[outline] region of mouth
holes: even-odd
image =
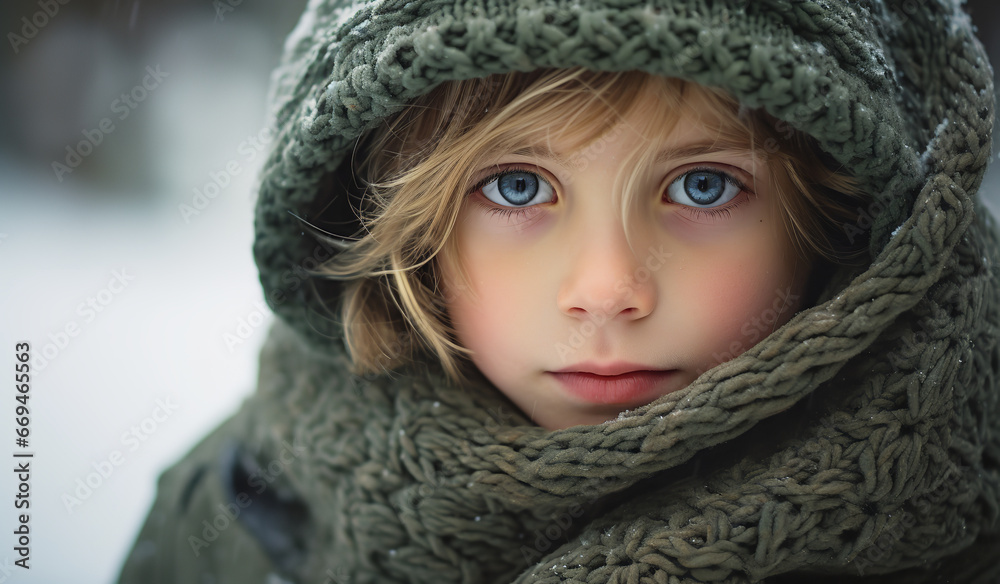
[[[671,383],[679,371],[648,368],[642,365],[622,364],[613,364],[602,366],[581,364],[548,373],[556,379],[567,393],[588,403],[607,405],[634,406],[644,405],[669,392]]]

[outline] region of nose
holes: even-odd
[[[629,246],[622,225],[618,223],[616,229],[607,229],[602,232],[589,231],[578,239],[579,245],[574,246],[576,254],[569,260],[569,270],[561,283],[557,298],[557,305],[561,312],[579,319],[615,319],[625,321],[638,320],[650,314],[656,306],[656,286],[653,272],[642,258],[637,256]]]

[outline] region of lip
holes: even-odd
[[[584,362],[576,364],[554,371],[554,373],[590,373],[603,376],[613,376],[640,371],[665,371],[664,369],[637,363],[619,361],[602,364],[590,362]]]
[[[619,362],[618,363],[600,364],[583,363],[548,373],[558,381],[569,394],[588,403],[610,405],[643,405],[668,392],[669,386],[677,371],[671,370],[655,369],[647,365]]]

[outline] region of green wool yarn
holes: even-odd
[[[299,499],[310,519],[294,528],[305,543],[301,561],[269,557],[281,577],[301,582],[578,582],[938,582],[1000,581],[1000,402],[1000,248],[995,227],[975,197],[989,160],[994,107],[991,71],[960,3],[949,0],[539,0],[497,1],[387,0],[354,4],[315,0],[293,33],[274,79],[272,102],[277,137],[261,178],[254,249],[267,301],[280,317],[262,354],[259,391],[221,432],[268,461],[292,444],[306,445],[276,481]],[[309,270],[339,251],[313,237],[304,226],[344,200],[343,167],[358,136],[441,82],[537,68],[576,66],[611,71],[635,69],[728,89],[747,107],[760,108],[811,136],[858,180],[874,201],[851,229],[871,230],[870,264],[834,280],[818,301],[745,353],[704,373],[691,385],[603,424],[550,431],[534,426],[483,378],[456,389],[432,362],[365,379],[350,375],[336,308],[340,284],[311,277]],[[217,543],[203,566],[215,574],[237,563],[240,550]],[[188,460],[212,459],[208,442]]]
[[[366,382],[362,395],[379,397],[354,414],[385,433],[383,451],[357,463],[401,474],[396,487],[362,481],[324,482],[314,470],[296,480],[318,500],[383,500],[369,519],[355,518],[338,504],[325,519],[330,525],[364,525],[392,512],[422,484],[432,492],[390,521],[398,527],[370,551],[397,546],[378,568],[430,583],[447,569],[455,581],[513,575],[524,569],[521,538],[543,529],[562,513],[636,492],[610,514],[596,515],[561,548],[537,556],[537,570],[524,570],[520,581],[629,581],[648,576],[733,581],[814,566],[850,572],[885,534],[900,534],[870,569],[904,568],[974,541],[977,530],[995,522],[996,469],[981,475],[991,443],[981,417],[995,411],[996,290],[993,271],[997,242],[976,217],[974,197],[988,159],[993,106],[989,68],[964,16],[953,2],[840,2],[772,0],[748,2],[377,2],[353,8],[315,2],[289,45],[274,91],[279,143],[265,170],[260,195],[256,251],[263,283],[275,310],[314,347],[331,348],[339,337],[337,318],[320,308],[318,296],[336,297],[335,283],[289,288],[280,276],[318,248],[297,221],[314,217],[316,199],[359,134],[442,81],[532,68],[581,66],[606,70],[636,69],[727,88],[749,107],[760,107],[812,136],[871,192],[872,263],[865,272],[741,356],[704,374],[693,385],[607,424],[549,432],[529,426],[518,414],[500,424],[482,414],[504,406],[468,398],[434,413],[425,407],[446,394],[444,381],[422,374]],[[724,465],[696,485],[641,486],[724,444],[785,411],[808,415],[801,405],[808,396],[828,412],[779,449]],[[360,447],[347,426],[336,428],[322,459]],[[313,408],[314,417],[294,422],[299,434],[330,426],[325,408]],[[306,398],[282,386],[273,399],[307,416]],[[307,398],[355,403],[351,393],[313,389]],[[447,533],[469,535],[471,515],[481,517],[482,539],[449,541]],[[331,546],[324,559],[363,568]],[[281,370],[292,356],[284,351],[266,364]],[[897,529],[908,517],[931,531]],[[938,490],[939,506],[916,504]],[[466,392],[492,396],[493,390],[482,386]]]

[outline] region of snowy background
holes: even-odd
[[[17,510],[12,505],[18,481],[9,468],[0,479],[0,582],[99,584],[113,582],[152,501],[157,474],[230,413],[254,387],[257,354],[269,322],[251,255],[253,184],[269,134],[265,129],[265,96],[270,72],[304,2],[270,3],[226,0],[222,14],[213,2],[69,2],[15,52],[7,35],[41,10],[37,2],[4,2],[0,15],[5,42],[0,51],[0,355],[3,371],[13,371],[15,342],[30,341],[35,361],[31,377],[29,449],[15,447],[13,375],[0,384],[0,431],[11,442],[0,452],[31,451],[30,572],[13,566]],[[53,171],[53,160],[67,165],[67,144],[78,150],[86,129],[95,140],[104,117],[114,125],[69,173]],[[195,207],[195,189],[216,194],[202,210]],[[180,212],[180,204],[190,205],[197,214]]]
[[[251,256],[253,184],[269,134],[264,129],[265,95],[269,74],[304,2],[264,3],[258,0],[112,1],[67,0],[26,43],[12,46],[8,33],[19,33],[42,9],[37,0],[2,3],[0,29],[6,40],[0,52],[0,365],[11,372],[16,342],[30,341],[35,359],[31,377],[29,449],[15,448],[13,379],[0,381],[0,434],[11,440],[8,452],[31,451],[31,571],[13,567],[17,511],[11,507],[18,480],[9,470],[0,476],[0,582],[112,583],[153,498],[156,475],[229,414],[254,387],[257,355],[268,321]],[[996,55],[995,6],[983,0],[971,8],[982,37]],[[70,171],[53,171],[52,162],[67,164],[67,146],[77,150],[85,131],[101,138]],[[1000,193],[1000,179],[994,171],[985,192]],[[202,209],[195,202],[196,191],[215,194]],[[135,90],[153,70],[161,79],[146,79],[147,89]],[[114,128],[95,134],[106,117]],[[122,93],[143,97],[129,105]],[[180,211],[184,203],[197,213]]]

